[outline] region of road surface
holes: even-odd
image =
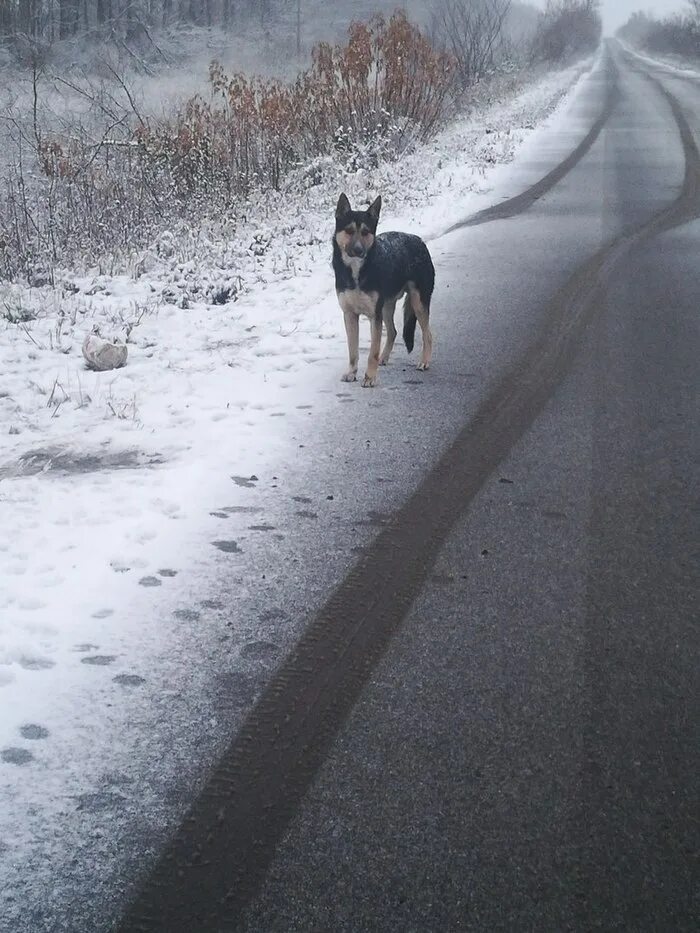
[[[574,153],[550,148],[529,166],[534,187],[431,242],[440,280],[433,313],[437,347],[434,372],[424,378],[397,359],[375,393],[354,389],[308,451],[314,483],[363,506],[366,527],[330,525],[316,551],[301,540],[303,589],[324,580],[344,537],[358,542],[326,604],[311,615],[302,638],[278,668],[157,864],[126,891],[134,898],[117,927],[125,931],[438,931],[689,930],[697,928],[697,754],[698,434],[700,260],[700,82],[650,65],[611,45],[576,105],[592,130]]]

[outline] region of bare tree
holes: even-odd
[[[434,39],[453,54],[457,62],[459,79],[463,88],[471,85],[495,66],[504,42],[504,26],[511,8],[511,0],[437,0],[433,15],[432,31]]]
[[[533,44],[532,54],[534,59],[547,62],[560,62],[591,51],[597,47],[602,35],[602,21],[600,13],[600,0],[547,0],[546,8],[541,17],[538,31]]]

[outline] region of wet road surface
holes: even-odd
[[[434,373],[418,380],[397,361],[378,392],[361,392],[322,436],[341,456],[315,467],[319,476],[339,472],[345,497],[363,500],[377,524],[358,557],[276,672],[120,925],[120,930],[215,931],[689,930],[697,923],[697,740],[698,446],[700,194],[700,96],[697,82],[648,65],[613,46],[579,102],[595,131],[554,180],[516,204],[479,216],[432,244],[441,285],[433,313],[439,345]]]

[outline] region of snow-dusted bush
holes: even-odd
[[[455,72],[453,57],[436,49],[403,13],[397,12],[388,21],[376,16],[369,24],[353,23],[346,45],[319,44],[314,50],[312,66],[293,82],[229,75],[215,62],[210,69],[210,99],[195,95],[170,116],[154,117],[143,113],[124,87],[130,109],[117,108],[114,99],[93,95],[93,102],[108,122],[99,135],[92,126],[70,125],[64,133],[45,132],[37,123],[18,132],[18,155],[0,192],[0,277],[31,276],[37,266],[117,253],[128,254],[151,245],[164,230],[217,217],[234,227],[252,193],[280,189],[289,174],[325,155],[353,170],[397,157],[417,140],[426,140],[436,131],[450,105]]]
[[[210,68],[211,102],[196,96],[171,119],[139,127],[136,137],[148,161],[169,173],[179,197],[186,198],[196,191],[224,191],[228,199],[256,187],[280,189],[282,179],[293,169],[321,155],[333,153],[355,161],[372,146],[377,160],[395,157],[417,140],[424,140],[433,133],[444,116],[453,87],[454,61],[450,55],[435,50],[423,34],[399,11],[387,21],[377,16],[369,23],[352,23],[347,45],[318,44],[313,52],[313,65],[292,83],[228,75],[217,62]]]

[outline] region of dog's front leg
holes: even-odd
[[[381,312],[374,315],[371,320],[371,342],[367,370],[363,382],[363,387],[375,387],[378,381],[377,373],[378,371],[380,350],[382,333],[382,317]]]
[[[344,317],[348,345],[349,361],[349,369],[342,377],[342,381],[347,382],[354,382],[357,378],[357,374],[359,355],[359,316],[353,311],[345,310]]]

